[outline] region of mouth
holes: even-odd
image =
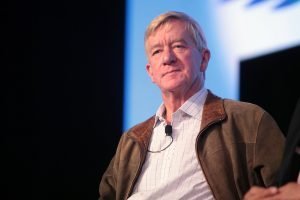
[[[179,72],[181,70],[172,70],[170,71],[169,71],[165,73],[164,74],[163,76],[169,75],[175,73]]]

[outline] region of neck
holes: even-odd
[[[165,118],[168,124],[171,123],[172,119],[172,114],[178,110],[187,100],[201,89],[203,88],[203,84],[199,84],[197,85],[193,85],[196,86],[185,92],[177,92],[179,93],[169,91],[162,94],[163,101],[166,109],[165,116]]]

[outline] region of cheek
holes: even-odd
[[[152,68],[149,74],[151,78],[152,82],[156,83],[159,82],[160,76],[161,76],[159,72],[159,70],[156,70],[158,69],[152,67]]]
[[[200,73],[201,71],[201,66],[202,58],[200,56],[196,55],[189,60],[192,62],[188,63],[192,66],[192,71],[195,73]]]
[[[183,65],[184,67],[185,65],[186,70],[189,71],[194,71],[192,72],[196,71],[196,68],[200,69],[200,65],[199,62],[200,64],[199,60],[196,60],[198,59],[191,56],[188,57],[183,58],[185,59],[181,59],[181,61]]]

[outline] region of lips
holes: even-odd
[[[172,70],[170,71],[169,71],[163,74],[163,76],[165,76],[172,73],[181,71],[179,70]]]

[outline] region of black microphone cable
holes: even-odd
[[[167,146],[160,150],[156,151],[154,151],[147,149],[148,152],[153,153],[157,153],[161,152],[165,150],[173,143],[172,130],[172,126],[167,124],[165,127],[165,131],[166,135],[167,136],[171,137],[171,141]]]

